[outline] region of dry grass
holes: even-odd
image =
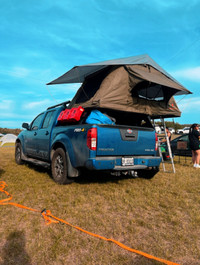
[[[192,168],[190,160],[181,159],[179,164],[175,158],[176,174],[161,171],[152,180],[112,177],[99,174],[82,178],[70,185],[61,186],[56,184],[49,176],[49,172],[42,168],[27,164],[22,166],[16,165],[14,159],[14,148],[0,148],[0,180],[4,180],[8,185],[7,189],[13,196],[13,201],[36,209],[41,210],[45,208],[51,210],[52,214],[82,228],[109,238],[113,238],[130,247],[146,252],[155,256],[185,265],[195,265],[200,264],[200,193],[200,170]],[[0,231],[0,265],[18,264],[23,265],[46,264],[64,264],[77,265],[100,264],[105,265],[110,264],[125,265],[157,265],[162,263],[152,261],[122,249],[112,243],[106,242],[92,237],[65,225],[57,224],[46,226],[39,214],[10,206],[0,206],[0,218],[1,222]],[[6,197],[0,194],[0,200]]]
[[[15,145],[15,143],[5,143],[2,145],[1,146],[2,142],[0,140],[0,146],[3,147],[14,147]]]

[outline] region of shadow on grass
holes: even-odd
[[[5,170],[1,169],[0,170],[0,178],[2,174],[3,175],[5,172]]]
[[[31,162],[25,162],[25,164],[27,167],[40,173],[49,173],[47,174],[51,175],[50,166],[51,165],[46,164],[48,163],[42,162],[38,163],[34,162],[35,163]]]
[[[120,174],[112,174],[108,172],[104,171],[95,171],[83,170],[82,172],[81,170],[81,174],[79,177],[71,178],[69,179],[73,180],[71,181],[80,184],[99,183],[106,183],[110,182],[117,183],[122,180],[129,179],[138,179],[138,177],[135,177],[129,174],[124,173]],[[52,180],[50,165],[44,162],[37,163],[35,162],[26,162],[25,164],[31,169],[40,173],[47,173]],[[146,179],[144,178],[143,178],[141,179]]]
[[[108,172],[89,171],[85,171],[80,177],[77,178],[76,177],[74,182],[78,183],[79,184],[99,183],[105,183],[110,182],[117,183],[121,180],[130,179],[135,179],[134,177],[129,175],[130,174],[123,175],[125,174],[118,175],[114,175]]]
[[[119,175],[113,175],[107,172],[89,171],[84,170],[81,175],[81,176],[73,178],[70,178],[74,181],[73,182],[80,184],[99,183],[104,183],[111,182],[116,183],[121,180],[126,179],[131,179],[135,178],[131,176],[127,174],[127,175],[122,174],[118,176]],[[43,165],[41,164],[29,162],[24,163],[31,169],[40,173],[47,173],[51,179],[52,179],[50,166],[44,163]]]
[[[1,265],[31,265],[31,260],[25,249],[25,235],[23,231],[15,231],[11,233],[10,233],[5,244],[3,248],[2,256],[3,262]]]

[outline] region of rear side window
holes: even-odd
[[[51,123],[54,115],[53,115],[55,111],[51,111],[47,113],[44,120],[42,127],[43,128],[48,128],[48,127]]]

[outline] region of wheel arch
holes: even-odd
[[[19,143],[23,149],[22,142],[18,137],[15,142],[15,147],[17,143],[18,144]]]
[[[66,152],[66,147],[64,146],[65,145],[60,142],[56,142],[56,144],[55,142],[51,149],[50,156],[50,161],[52,161],[52,158],[54,153],[56,149],[61,148]]]
[[[15,142],[15,148],[17,144],[20,144],[21,145],[22,153],[22,159],[25,160],[27,159],[27,157],[24,150],[24,146],[23,137],[22,139],[18,138],[17,138]]]
[[[67,170],[68,172],[68,176],[71,177],[78,177],[80,174],[79,170],[72,166],[71,158],[67,148],[63,143],[58,141],[59,142],[55,142],[51,149],[50,156],[50,161],[52,161],[52,158],[54,153],[56,149],[61,148],[65,151],[68,166]]]
[[[21,141],[18,137],[15,142],[16,143],[20,143],[21,145]]]

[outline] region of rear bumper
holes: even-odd
[[[161,157],[149,156],[142,157],[138,156],[137,157],[133,157],[134,159],[134,165],[128,166],[122,166],[122,157],[101,157],[91,158],[86,161],[85,166],[87,169],[94,170],[113,170],[120,171],[127,170],[131,170],[146,169],[152,167],[159,167],[159,166],[161,162]]]

